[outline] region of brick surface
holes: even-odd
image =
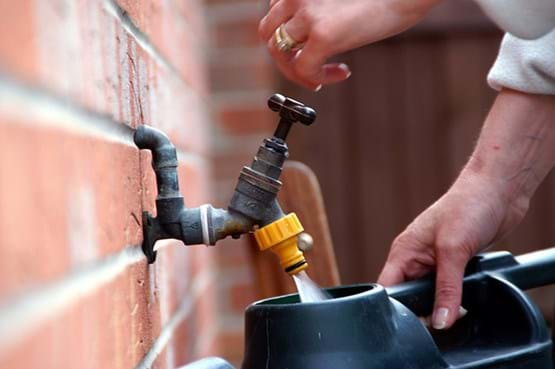
[[[0,361],[15,368],[27,368],[36,366],[41,362],[41,367],[52,368],[76,367],[81,359],[86,361],[85,367],[132,368],[140,361],[176,314],[183,315],[172,333],[170,341],[160,356],[156,358],[153,368],[173,368],[199,357],[201,348],[197,344],[211,339],[217,315],[217,297],[215,286],[216,280],[210,276],[206,277],[206,269],[197,275],[190,273],[190,263],[183,256],[191,253],[179,255],[177,245],[167,245],[160,250],[156,264],[148,266],[144,260],[134,263],[108,283],[98,285],[96,290],[70,303],[68,307],[57,311],[52,317],[35,326],[30,333],[10,343],[8,347],[0,345]],[[191,307],[179,313],[184,301],[190,302]],[[64,355],[64,350],[71,354]]]
[[[123,0],[118,0],[119,6],[125,10],[133,22],[149,39],[153,45],[183,77],[191,85],[197,90],[206,91],[205,68],[203,61],[203,47],[206,43],[204,35],[204,25],[202,20],[201,1],[157,1],[143,0],[139,1]]]
[[[197,280],[192,282],[193,285],[198,282],[198,279],[207,278],[202,284],[202,288],[191,293],[189,301],[188,314],[175,326],[170,339],[165,348],[165,352],[156,359],[153,367],[157,367],[162,363],[171,368],[181,366],[193,360],[203,358],[202,351],[207,342],[211,343],[214,336],[214,330],[217,323],[217,304],[218,298],[215,286],[218,282],[215,278],[206,275],[206,271],[196,276]],[[214,352],[213,355],[218,353]]]
[[[99,288],[96,292],[61,311],[53,318],[39,325],[33,333],[18,343],[16,347],[7,352],[0,350],[0,360],[5,367],[16,368],[68,368],[72,367],[91,368],[107,367],[112,368],[133,368],[149,348],[153,340],[158,334],[160,328],[157,319],[157,301],[152,299],[148,283],[143,283],[148,273],[143,262],[132,267],[108,284]]]
[[[211,345],[202,353],[202,356],[210,356],[216,353],[227,360],[236,367],[240,367],[242,361],[244,349],[244,337],[243,332],[224,332],[219,335],[213,340]]]
[[[211,89],[217,92],[222,92],[264,89],[269,85],[273,85],[275,81],[274,71],[269,67],[266,58],[253,59],[250,60],[225,63],[215,63],[211,69]]]
[[[0,284],[0,297],[38,281],[48,281],[62,276],[65,272],[113,253],[128,245],[139,245],[142,239],[141,218],[142,209],[141,198],[145,204],[144,208],[151,211],[155,195],[154,174],[150,167],[141,174],[138,149],[126,144],[111,142],[102,139],[68,133],[58,129],[41,128],[15,121],[3,123],[0,145],[0,213],[3,220],[0,224],[0,251],[3,274]],[[181,171],[188,180],[183,188],[184,195],[194,204],[206,199],[206,169],[201,162],[184,158]],[[141,178],[145,189],[142,197]]]
[[[231,303],[234,310],[240,314],[244,312],[245,308],[247,307],[256,300],[255,293],[253,289],[253,285],[249,283],[250,284],[242,284],[231,287]]]
[[[131,129],[145,123],[164,130],[178,147],[180,185],[187,207],[208,203],[226,207],[241,167],[250,162],[263,136],[273,128],[275,120],[263,106],[243,97],[253,94],[263,102],[275,79],[268,59],[258,43],[256,26],[265,5],[257,0],[153,0],[69,0],[0,2],[0,98],[9,98],[0,104],[0,289],[0,313],[13,304],[44,299],[53,294],[60,300],[50,305],[45,319],[30,319],[16,333],[2,332],[0,363],[10,368],[58,368],[79,367],[134,368],[152,348],[153,343],[171,328],[169,341],[155,358],[153,368],[173,368],[207,355],[219,355],[237,363],[242,355],[242,309],[254,299],[250,266],[252,255],[247,235],[238,241],[227,239],[216,247],[187,246],[176,240],[160,241],[157,264],[148,266],[137,248],[142,239],[141,211],[154,211],[155,177],[150,165],[150,153],[138,150],[131,144]],[[133,249],[134,257],[114,273],[111,262]],[[14,106],[9,99],[15,95],[20,101]]]
[[[0,35],[10,35],[10,37],[0,37],[0,70],[10,70],[21,74],[25,73],[32,79],[38,78],[38,66],[36,63],[37,38],[35,37],[33,24],[35,17],[32,0],[22,0],[17,2],[5,1],[0,1]],[[27,18],[25,22],[20,21]],[[20,41],[25,40],[25,42]]]
[[[67,0],[56,0],[49,2],[24,2],[16,6],[5,6],[5,12],[0,13],[0,23],[13,18],[28,20],[16,26],[16,32],[10,32],[11,37],[0,37],[0,72],[8,72],[33,84],[37,84],[88,108],[108,115],[114,119],[134,126],[145,122],[165,130],[183,149],[206,153],[208,146],[206,127],[207,114],[206,109],[205,81],[194,82],[187,81],[143,48],[108,11],[101,0],[75,2]],[[191,74],[203,80],[204,71],[191,67]],[[29,27],[34,29],[36,37],[28,37]]]
[[[235,136],[250,135],[254,133],[269,133],[276,127],[277,119],[274,113],[264,106],[247,104],[231,104],[227,106],[223,105],[218,107],[218,121],[225,133],[231,136]]]
[[[0,245],[3,276],[0,283],[0,297],[18,288],[23,288],[34,281],[43,281],[59,277],[66,271],[116,251],[127,245],[138,244],[142,238],[140,224],[140,189],[138,151],[127,145],[104,141],[100,139],[69,134],[62,131],[3,121],[0,139],[0,217]]]
[[[256,18],[226,22],[221,22],[214,25],[211,36],[211,42],[215,48],[224,49],[232,47],[259,47],[261,44],[258,34],[259,17]]]

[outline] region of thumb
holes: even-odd
[[[453,247],[448,247],[438,248],[436,259],[437,264],[436,285],[434,310],[432,318],[432,322],[433,328],[438,330],[450,328],[458,318],[462,297],[462,284],[464,276],[465,267],[469,258],[464,251],[464,247],[459,246]]]

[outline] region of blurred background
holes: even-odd
[[[243,348],[243,309],[257,298],[267,297],[261,285],[268,283],[257,269],[258,255],[247,236],[238,241],[226,240],[216,247],[184,247],[178,242],[163,242],[156,264],[148,266],[141,252],[141,211],[154,211],[155,184],[148,153],[139,153],[131,141],[134,126],[146,123],[166,131],[179,149],[181,190],[189,207],[208,202],[225,208],[242,165],[249,163],[262,139],[274,129],[277,118],[266,107],[266,99],[277,90],[316,108],[319,115],[314,127],[295,127],[290,136],[291,159],[306,163],[315,171],[322,189],[342,283],[375,282],[392,240],[410,221],[446,191],[469,156],[495,94],[486,84],[486,75],[495,58],[502,35],[470,0],[447,0],[415,28],[401,35],[338,57],[354,71],[348,82],[313,93],[288,83],[277,72],[257,34],[258,20],[265,14],[266,0],[0,0],[0,364],[12,368],[99,368],[173,368],[205,355],[217,355],[239,363]],[[524,224],[496,248],[522,253],[554,244],[555,184],[552,174],[538,191]],[[533,292],[547,316],[553,311],[554,293],[552,288]]]

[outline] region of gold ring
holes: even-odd
[[[276,30],[274,34],[275,38],[276,45],[279,50],[286,53],[291,51],[299,47],[299,44],[286,32],[284,24],[281,24]]]

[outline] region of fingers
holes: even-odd
[[[418,318],[422,324],[426,326],[427,328],[431,328],[432,326],[432,316],[427,316],[425,317],[418,317]],[[458,311],[457,320],[461,319],[467,315],[469,313],[468,312],[465,308],[461,306]]]
[[[393,263],[388,261],[385,265],[378,279],[378,284],[382,285],[386,287],[395,285],[400,283],[405,280],[404,275],[402,268]]]
[[[454,245],[454,247],[437,247],[437,265],[436,286],[434,310],[432,320],[433,329],[446,329],[452,326],[455,321],[457,320],[462,296],[462,284],[466,265],[468,261],[469,257],[464,251],[463,245]]]
[[[321,81],[323,79],[324,75],[322,67],[326,60],[326,59],[318,48],[314,47],[314,42],[310,39],[298,54],[295,61],[295,68],[297,73],[305,79],[312,81],[316,83]]]
[[[285,23],[293,16],[294,12],[293,8],[288,1],[277,1],[270,9],[265,17],[260,21],[259,28],[259,34],[262,40],[267,41],[271,39],[275,31],[280,25]]]
[[[278,68],[288,79],[314,91],[318,91],[322,86],[322,84],[329,84],[345,80],[349,77],[351,73],[349,69],[346,65],[341,63],[333,64],[327,64],[321,67],[318,73],[318,78],[312,79],[305,78],[298,73],[298,54],[303,53],[300,50],[297,54],[291,53],[284,53],[278,49],[273,39],[267,42],[268,49]]]
[[[300,44],[304,43],[307,39],[309,34],[309,26],[303,18],[298,16],[293,16],[288,22],[284,24],[285,30],[290,37],[298,43]]]
[[[276,44],[272,38],[267,44],[268,49],[275,62],[279,70],[283,73],[286,78],[303,86],[311,90],[317,90],[321,88],[319,83],[317,83],[304,79],[296,74],[294,67],[294,62],[295,54],[291,53],[285,53],[279,50]]]
[[[303,79],[311,82],[316,85],[336,83],[348,79],[352,73],[349,68],[345,63],[335,64],[325,64],[328,57],[323,51],[323,49],[318,47],[315,42],[309,39],[302,50],[297,55],[294,61],[294,69],[296,74]]]
[[[309,89],[318,91],[323,84],[330,84],[346,80],[351,74],[349,67],[344,63],[325,64],[330,55],[326,54],[327,47],[319,37],[310,37],[310,24],[301,11],[295,12],[294,3],[286,0],[272,0],[270,4],[270,9],[266,17],[261,20],[259,27],[260,37],[266,41],[270,54],[276,62],[278,69],[289,79]],[[275,44],[274,33],[283,24],[284,30],[290,38],[299,44],[304,44],[301,50],[288,53],[278,49]]]
[[[340,82],[345,80],[349,78],[352,74],[347,64],[341,63],[334,64],[326,64],[322,67],[323,73],[322,84],[330,84]]]

